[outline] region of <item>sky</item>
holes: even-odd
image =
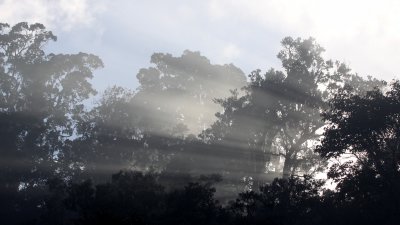
[[[96,54],[104,61],[105,68],[95,72],[93,83],[96,89],[101,91],[113,85],[134,89],[138,86],[136,75],[140,68],[150,67],[150,56],[155,52],[170,53],[178,57],[187,49],[200,52],[216,64],[227,64],[232,63],[243,70],[246,75],[256,69],[280,68],[280,64],[276,56],[280,49],[280,41],[287,36],[306,38],[314,37],[318,43],[326,49],[325,57],[347,63],[353,71],[363,76],[370,75],[387,80],[399,77],[400,27],[400,1],[394,0],[368,1],[348,0],[325,1],[321,0],[206,0],[199,1],[182,0],[112,0],[0,0],[0,22],[12,24],[23,21],[41,23],[58,36],[57,42],[47,45],[47,51],[57,53],[73,53],[84,52]]]

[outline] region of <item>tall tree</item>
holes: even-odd
[[[1,189],[1,195],[7,198],[18,190],[23,191],[41,184],[48,177],[55,174],[62,174],[68,166],[64,167],[60,162],[66,153],[63,150],[66,140],[74,135],[74,118],[80,114],[84,107],[82,102],[95,92],[88,80],[92,78],[92,70],[103,66],[101,60],[96,56],[84,53],[72,54],[46,54],[43,47],[50,41],[55,41],[56,37],[41,24],[29,24],[22,22],[11,27],[7,24],[0,24],[0,142],[1,161],[0,165]],[[9,205],[3,208],[12,211],[16,209],[16,205]],[[9,202],[1,200],[2,203]]]
[[[91,110],[80,117],[77,124],[77,137],[69,144],[72,153],[69,162],[76,167],[82,170],[84,177],[89,177],[96,181],[105,176],[108,180],[109,175],[123,168],[128,168],[132,159],[133,149],[137,148],[141,139],[135,125],[136,119],[134,111],[129,103],[133,97],[134,93],[128,90],[115,86],[106,90],[98,101]]]
[[[338,181],[338,203],[343,207],[353,208],[353,217],[364,224],[393,224],[398,223],[400,206],[400,196],[398,191],[400,186],[400,81],[395,81],[386,93],[377,88],[362,94],[357,93],[352,87],[346,86],[341,89],[330,102],[330,108],[322,115],[328,123],[321,145],[316,149],[322,156],[334,162],[329,171],[328,177]]]
[[[205,57],[196,52],[185,51],[181,57],[174,57],[169,54],[155,53],[151,58],[151,62],[156,66],[145,69],[141,69],[137,75],[140,84],[136,93],[117,87],[109,88],[95,107],[89,113],[82,117],[78,124],[78,138],[69,146],[74,153],[70,163],[90,174],[91,179],[98,175],[105,177],[121,168],[134,168],[142,170],[162,170],[173,155],[177,155],[182,148],[190,148],[194,146],[183,142],[183,138],[190,133],[197,133],[212,123],[215,113],[222,108],[214,103],[213,99],[229,96],[229,89],[240,88],[246,84],[245,77],[241,70],[232,65],[214,65]]]
[[[313,150],[321,134],[321,129],[325,124],[321,119],[320,114],[325,107],[328,99],[332,97],[336,90],[345,83],[356,85],[360,89],[369,87],[361,84],[363,80],[358,75],[350,74],[350,70],[343,64],[329,60],[324,60],[322,56],[324,49],[316,43],[314,39],[294,39],[287,37],[282,40],[282,49],[277,56],[281,60],[284,71],[279,71],[271,69],[262,75],[260,69],[249,74],[250,84],[244,89],[246,94],[241,96],[234,92],[230,98],[216,100],[224,109],[223,113],[217,113],[218,120],[202,135],[211,143],[226,146],[233,149],[235,161],[245,161],[243,170],[250,176],[260,181],[268,170],[274,176],[279,175],[275,172],[281,172],[286,177],[299,173],[316,171],[323,162]],[[237,152],[241,152],[240,157],[236,157]]]
[[[140,85],[134,99],[134,105],[141,117],[143,128],[153,133],[165,134],[163,133],[179,132],[183,134],[197,134],[209,126],[214,120],[214,114],[222,108],[213,102],[213,99],[226,97],[230,95],[229,89],[238,89],[242,87],[246,84],[246,79],[242,71],[233,65],[217,65],[211,64],[209,60],[198,52],[193,52],[186,50],[181,57],[175,57],[170,54],[156,53],[151,56],[151,62],[155,66],[145,69],[141,69],[137,75]],[[182,125],[186,125],[186,130]]]
[[[77,137],[73,140],[69,146],[74,154],[72,154],[70,159],[71,163],[82,170],[84,177],[90,178],[96,182],[104,181],[113,173],[121,169],[134,169],[142,171],[158,171],[162,170],[175,145],[182,142],[182,138],[174,136],[164,136],[151,133],[147,130],[143,129],[143,125],[146,125],[140,110],[137,110],[132,102],[135,97],[135,93],[120,87],[115,86],[106,90],[101,98],[89,112],[80,117],[77,126]]]

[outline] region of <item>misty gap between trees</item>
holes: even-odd
[[[283,69],[255,70],[247,75],[233,64],[217,65],[198,52],[187,50],[179,56],[163,53],[154,53],[150,60],[152,67],[139,69],[136,76],[140,84],[134,91],[113,85],[99,95],[90,82],[96,71],[104,66],[99,56],[86,53],[68,54],[53,54],[45,51],[45,46],[58,38],[42,25],[22,22],[15,25],[0,24],[0,186],[1,224],[397,224],[400,212],[400,81],[387,82],[373,77],[364,77],[352,72],[344,63],[323,58],[324,49],[312,38],[307,39],[286,37],[281,40],[281,50],[277,55]],[[326,189],[326,180],[317,178],[319,174],[324,174],[337,185],[334,189]],[[98,100],[92,107],[84,103],[98,95]]]

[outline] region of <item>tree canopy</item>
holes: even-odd
[[[170,54],[156,53],[151,56],[151,62],[155,66],[142,69],[138,72],[137,77],[140,85],[133,101],[136,110],[141,117],[143,127],[150,132],[163,134],[167,133],[176,132],[184,134],[198,134],[205,129],[215,120],[213,115],[221,108],[212,101],[216,98],[224,98],[230,95],[230,90],[239,89],[246,85],[246,79],[244,73],[238,68],[231,64],[227,65],[217,65],[211,64],[209,60],[198,52],[192,52],[187,50],[179,57],[175,57]]]
[[[314,142],[318,140],[319,136],[318,131],[324,124],[320,116],[330,93],[334,91],[339,82],[343,82],[349,75],[343,64],[333,62],[329,60],[324,60],[321,55],[324,49],[317,44],[314,39],[294,39],[287,37],[282,40],[282,49],[277,56],[281,61],[284,71],[270,69],[263,75],[260,70],[253,71],[249,76],[250,82],[244,89],[246,94],[241,96],[236,92],[229,98],[216,100],[224,109],[223,113],[217,113],[218,120],[203,135],[212,143],[220,143],[229,147],[238,146],[242,155],[240,160],[249,159],[246,170],[253,177],[265,176],[266,172],[277,174],[281,173],[285,176],[306,172],[317,171],[320,159],[313,151]]]
[[[96,56],[84,53],[72,54],[46,54],[43,48],[49,41],[55,41],[56,37],[41,24],[19,23],[11,27],[7,24],[0,24],[0,130],[1,142],[0,146],[1,156],[0,171],[2,204],[6,204],[4,213],[15,211],[14,207],[23,207],[8,204],[13,201],[12,197],[18,190],[22,191],[27,190],[42,183],[49,177],[56,174],[68,177],[69,166],[60,162],[68,152],[63,151],[66,139],[72,137],[75,131],[74,121],[81,114],[84,107],[83,100],[96,93],[89,81],[92,77],[92,71],[103,66],[102,61]]]
[[[329,122],[321,144],[317,149],[321,156],[331,159],[339,159],[330,168],[328,176],[338,182],[337,190],[341,193],[340,199],[343,203],[355,207],[361,205],[363,210],[355,210],[354,214],[358,215],[369,223],[380,223],[380,221],[390,221],[394,224],[398,219],[400,196],[398,192],[400,179],[399,133],[400,129],[400,81],[395,81],[387,92],[377,89],[371,90],[362,95],[354,94],[354,88],[346,86],[340,90],[330,102],[330,109],[323,114],[324,120]],[[379,205],[379,210],[375,207]]]

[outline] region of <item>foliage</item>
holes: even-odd
[[[75,121],[83,111],[84,106],[82,101],[96,93],[89,82],[92,77],[92,71],[103,66],[101,60],[96,56],[84,53],[72,54],[45,54],[44,47],[49,41],[55,41],[56,37],[41,24],[19,23],[11,27],[7,24],[0,24],[0,132],[1,140],[0,145],[1,159],[0,168],[1,210],[12,217],[20,207],[24,210],[23,202],[33,201],[32,205],[37,205],[38,200],[32,196],[25,201],[19,202],[11,197],[20,189],[24,189],[32,193],[37,190],[36,186],[42,185],[47,178],[55,174],[62,176],[68,176],[69,172],[68,164],[61,163],[68,153],[64,150],[67,139],[73,136],[75,129]]]
[[[400,198],[398,191],[400,183],[400,172],[399,168],[400,162],[399,141],[400,133],[400,81],[395,81],[391,86],[390,90],[385,93],[377,88],[362,95],[354,94],[354,89],[346,85],[330,102],[330,109],[323,114],[324,119],[329,122],[321,146],[316,150],[324,157],[338,160],[330,168],[328,176],[338,182],[339,198],[344,205],[360,208],[354,211],[354,215],[362,218],[367,223],[393,223],[399,219],[398,215]]]
[[[179,57],[174,57],[170,54],[156,53],[152,55],[151,62],[155,67],[145,68],[140,70],[137,75],[140,85],[134,99],[133,104],[136,110],[141,117],[142,122],[140,127],[149,133],[158,134],[157,135],[180,131],[181,135],[194,134],[198,134],[207,127],[214,121],[214,113],[220,110],[219,106],[213,103],[213,98],[223,98],[228,96],[231,89],[238,89],[242,87],[246,84],[245,76],[241,70],[233,65],[217,65],[211,64],[209,60],[198,52],[192,52],[187,50]]]
[[[253,192],[255,191],[240,193],[236,201],[231,203],[230,208],[235,218],[237,224],[319,224],[321,218],[318,214],[318,207],[321,203],[322,198],[319,193],[324,182],[313,180],[311,177],[307,176],[303,178],[291,177],[288,179],[282,179],[276,178],[269,184],[260,187],[260,192]]]
[[[249,74],[250,82],[244,90],[246,94],[241,96],[236,92],[229,98],[216,100],[224,109],[223,113],[216,113],[218,120],[203,135],[210,143],[224,145],[230,148],[234,146],[241,149],[242,155],[236,159],[237,161],[247,159],[247,166],[241,169],[249,176],[259,180],[265,180],[264,175],[267,171],[278,176],[280,172],[285,177],[300,173],[310,173],[318,170],[323,163],[313,151],[313,147],[320,136],[317,131],[325,124],[320,119],[320,114],[330,93],[334,91],[339,82],[350,76],[342,64],[324,60],[321,55],[324,49],[317,44],[314,39],[294,39],[287,37],[282,40],[283,50],[279,52],[278,57],[281,60],[284,72],[271,69],[262,75],[260,69]],[[283,157],[284,164],[279,163]]]

